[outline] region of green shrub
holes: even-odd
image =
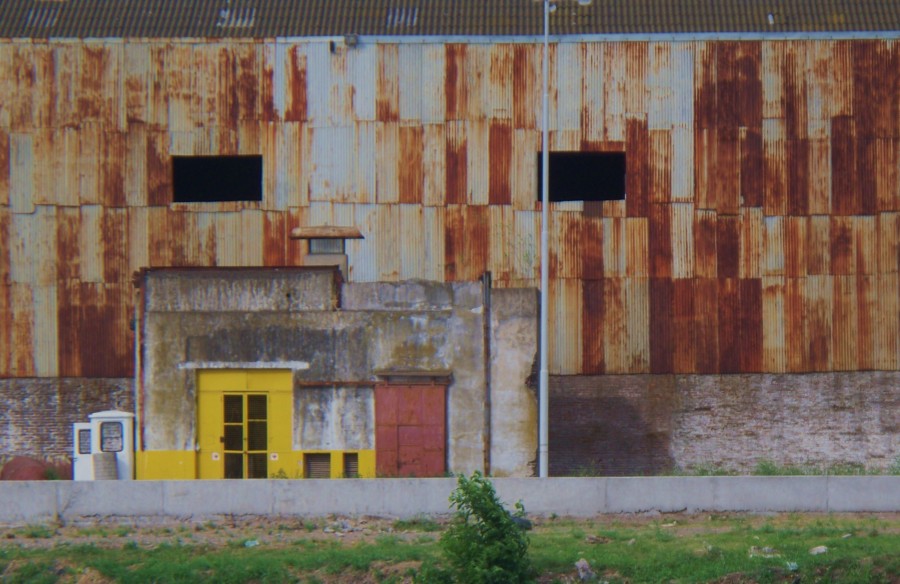
[[[450,497],[451,507],[455,508],[455,515],[449,527],[441,537],[441,546],[448,564],[448,569],[443,575],[434,570],[428,570],[426,581],[451,581],[469,584],[495,584],[533,582],[533,569],[528,553],[529,540],[514,519],[524,517],[524,508],[520,501],[515,504],[515,514],[508,512],[498,498],[491,482],[477,471],[469,478],[459,475],[457,487]]]

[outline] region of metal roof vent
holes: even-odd
[[[28,12],[26,23],[26,27],[45,28],[51,28],[55,26],[58,20],[62,8],[58,2],[48,6],[37,5]]]
[[[255,22],[255,8],[224,8],[219,11],[216,27],[225,28],[250,28],[254,26]]]
[[[409,8],[405,7],[388,8],[386,19],[386,26],[389,28],[403,28],[414,27],[417,25],[418,7]]]
[[[767,20],[769,25],[772,26],[775,24],[775,20],[774,15],[773,13],[768,13],[767,16]]]

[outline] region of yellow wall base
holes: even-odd
[[[188,480],[197,479],[197,454],[192,451],[140,451],[136,453],[136,480]],[[307,451],[291,451],[279,455],[279,460],[275,461],[270,460],[268,464],[269,478],[286,478],[291,479],[304,478],[303,456]],[[359,478],[375,478],[375,450],[354,450],[358,455]],[[308,451],[312,453],[331,453],[331,479],[344,478],[344,464],[343,455],[345,451]]]

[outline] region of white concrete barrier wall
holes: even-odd
[[[454,478],[434,479],[286,480],[210,481],[30,481],[0,483],[0,523],[15,524],[55,521],[82,521],[97,518],[193,519],[200,520],[228,515],[325,516],[330,514],[398,517],[450,514],[448,497],[457,484]],[[900,476],[837,477],[697,477],[492,479],[500,498],[509,506],[520,499],[529,514],[586,517],[607,513],[674,512],[855,512],[900,511]]]

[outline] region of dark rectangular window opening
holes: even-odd
[[[243,155],[241,156],[173,156],[173,180],[174,202],[178,203],[197,202],[234,202],[238,201],[257,202],[262,201],[262,177],[263,163],[261,155]]]
[[[625,199],[626,171],[626,156],[624,152],[549,152],[549,175],[548,194],[550,202],[575,201],[604,201]],[[542,182],[543,178],[542,153],[538,151],[537,156],[538,179],[537,184],[537,200],[542,200]]]
[[[304,460],[305,478],[315,478],[326,479],[331,477],[331,457],[330,453],[305,453]]]
[[[343,454],[344,472],[344,478],[359,478],[359,470],[358,453],[354,452],[347,452]]]

